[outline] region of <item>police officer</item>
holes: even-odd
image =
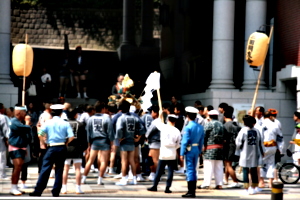
[[[47,121],[42,126],[39,132],[38,131],[39,136],[46,136],[47,140],[46,141],[48,148],[44,157],[42,166],[36,186],[34,192],[30,193],[29,196],[40,196],[46,187],[48,182],[49,176],[54,163],[55,165],[55,182],[52,190],[52,194],[54,197],[58,197],[62,186],[62,178],[67,149],[66,146],[74,139],[74,135],[71,127],[69,123],[61,118],[62,110],[64,106],[60,104],[56,104],[49,107],[52,109],[52,113],[53,118]]]
[[[194,107],[189,106],[185,108],[185,109],[188,120],[188,124],[184,127],[184,131],[182,137],[180,153],[180,160],[183,161],[185,154],[186,164],[186,177],[188,184],[188,191],[186,194],[182,195],[182,197],[193,198],[195,197],[195,193],[197,181],[196,169],[198,161],[199,153],[200,155],[202,147],[204,140],[204,130],[203,126],[199,124],[194,121],[197,115],[198,111],[199,110]]]

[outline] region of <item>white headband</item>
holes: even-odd
[[[22,110],[27,111],[27,109],[26,105],[24,106],[15,106],[15,108],[13,109],[18,110]]]

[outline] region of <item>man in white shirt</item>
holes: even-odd
[[[163,119],[162,113],[160,113],[160,117],[161,121],[157,120],[154,122],[156,126],[160,131],[161,137],[161,144],[160,149],[159,160],[157,169],[154,180],[154,183],[152,187],[147,189],[149,191],[157,191],[157,186],[164,171],[167,164],[168,168],[168,174],[167,183],[165,191],[165,193],[169,193],[173,192],[169,189],[171,186],[173,178],[173,172],[176,165],[176,151],[180,146],[181,134],[179,130],[175,127],[175,123],[178,118],[178,116],[174,115],[168,115],[167,120],[167,124],[162,123]]]

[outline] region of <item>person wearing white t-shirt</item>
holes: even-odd
[[[175,123],[178,118],[178,116],[174,115],[168,115],[168,119],[167,124],[162,123],[163,119],[162,114],[160,114],[160,119],[162,120],[155,120],[155,122],[154,122],[156,126],[160,131],[161,142],[159,158],[158,166],[156,172],[153,185],[152,187],[147,189],[149,191],[157,191],[157,186],[164,171],[167,164],[168,168],[168,177],[166,182],[166,186],[165,193],[169,193],[173,192],[170,189],[172,183],[173,177],[173,172],[176,165],[176,151],[180,146],[181,134],[179,130],[175,127]]]

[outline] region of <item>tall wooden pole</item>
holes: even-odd
[[[27,62],[26,64],[27,60],[27,54],[26,56],[27,52],[27,47],[28,39],[28,35],[26,32],[25,41],[26,46],[25,53],[24,65],[23,69],[24,67],[23,79],[23,83],[22,98],[22,106],[26,105],[25,104],[25,89],[26,79],[25,74],[26,68]]]
[[[257,83],[254,95],[251,108],[251,116],[255,115],[254,114],[254,108],[255,106],[258,93],[259,85],[260,85],[260,81],[263,71],[265,63],[266,62],[264,62],[261,67],[257,82]],[[271,26],[270,33],[268,40],[268,45],[269,45],[273,32],[273,26]]]

